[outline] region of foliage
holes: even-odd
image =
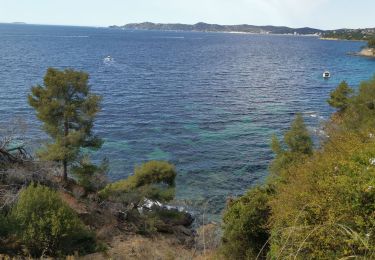
[[[8,231],[8,221],[6,217],[3,213],[4,212],[0,212],[0,239],[1,237],[5,237],[7,236],[9,232]]]
[[[267,241],[269,237],[268,219],[271,212],[270,206],[268,204],[273,191],[271,187],[267,185],[254,188],[240,198],[230,202],[224,214],[223,220],[224,226],[224,235],[223,233],[221,252],[227,259],[255,259],[260,251],[264,248],[263,252],[267,252]]]
[[[100,193],[101,197],[106,197],[113,196],[111,197],[119,196],[130,202],[138,202],[144,198],[152,199],[160,201],[169,201],[174,198],[175,190],[175,185],[176,171],[174,166],[164,161],[151,161],[135,168],[134,174],[126,179],[107,185]]]
[[[292,137],[291,131],[285,135],[293,138],[285,142],[288,149],[284,149],[278,140],[274,138],[272,146],[276,156],[273,166],[277,165],[276,178],[270,179],[267,185],[272,185],[272,194],[265,197],[260,196],[259,192],[264,186],[255,188],[239,199],[229,208],[224,216],[224,238],[228,241],[222,244],[222,250],[227,253],[227,259],[252,259],[259,248],[244,242],[248,238],[254,239],[254,231],[266,227],[269,237],[266,255],[259,256],[270,259],[344,259],[355,258],[372,259],[375,254],[375,136],[373,132],[375,124],[374,103],[375,97],[375,78],[361,84],[358,91],[345,101],[345,109],[341,109],[326,126],[326,130],[329,137],[320,149],[314,152],[309,149],[300,149],[295,140],[306,140]],[[262,215],[255,212],[268,207],[268,215],[265,221],[254,221],[254,216]],[[292,127],[295,133],[305,133],[305,131],[295,131],[296,127]],[[310,143],[302,141],[302,147],[308,147],[303,144]],[[290,156],[291,160],[285,160],[285,156]],[[336,102],[339,95],[334,95]],[[252,223],[247,226],[241,223]],[[299,154],[303,159],[297,159]],[[250,201],[247,205],[243,201]]]
[[[284,140],[290,151],[290,152],[295,153],[308,155],[312,154],[313,148],[313,146],[311,138],[305,125],[304,122],[303,118],[301,114],[297,114],[297,115],[295,119],[292,123],[291,128],[284,136]]]
[[[271,256],[282,259],[288,259],[295,256],[299,259],[337,259],[354,255],[366,257],[375,252],[374,241],[375,220],[373,215],[375,211],[375,193],[373,189],[375,182],[375,170],[371,163],[371,158],[375,158],[374,140],[357,134],[343,133],[332,137],[324,147],[324,151],[317,153],[308,161],[286,169],[290,174],[287,182],[282,182],[277,185],[276,193],[270,202],[272,213],[270,220],[272,226],[271,237]]]
[[[61,199],[57,193],[44,186],[32,184],[20,193],[18,201],[11,213],[11,217],[17,225],[17,233],[20,239],[30,254],[35,257],[39,257],[45,255],[57,256],[71,254],[77,251],[81,253],[89,253],[95,251],[95,240],[93,235],[86,229],[73,210],[68,207]]]
[[[308,131],[305,125],[303,118],[301,114],[297,114],[291,126],[290,130],[285,133],[284,138],[284,145],[280,143],[276,136],[273,136],[272,139],[271,147],[274,152],[276,156],[270,167],[271,172],[275,175],[279,175],[281,170],[294,163],[298,162],[311,155],[313,151],[313,143]],[[286,149],[282,148],[286,145]]]
[[[2,253],[9,254],[13,254],[18,250],[14,247],[17,247],[18,245],[15,240],[15,238],[13,234],[15,230],[14,226],[12,222],[7,216],[4,211],[5,210],[1,210],[0,213],[0,254]]]
[[[53,68],[49,68],[44,78],[44,86],[38,85],[31,88],[32,94],[28,96],[29,104],[37,111],[37,117],[44,123],[43,127],[53,140],[53,143],[49,143],[45,147],[39,154],[42,159],[53,161],[59,161],[63,163],[64,169],[63,178],[67,180],[67,167],[69,163],[76,161],[82,147],[94,149],[100,148],[102,141],[92,133],[93,124],[96,115],[100,110],[99,104],[102,97],[91,93],[88,83],[88,74],[81,72],[69,69],[62,71]]]
[[[371,80],[362,82],[359,87],[358,92],[352,97],[350,106],[347,108],[345,113],[341,116],[345,129],[349,131],[358,131],[361,129],[371,129],[375,127],[375,119],[374,121],[375,113],[375,75]]]
[[[349,105],[350,99],[353,92],[353,88],[352,90],[344,80],[343,82],[341,82],[337,88],[330,93],[330,99],[327,100],[328,104],[333,107],[337,109],[338,109],[339,112],[343,112]]]
[[[105,177],[109,167],[108,160],[104,159],[100,166],[94,165],[86,155],[79,162],[79,164],[72,167],[72,172],[77,178],[79,184],[84,187],[86,191],[93,192],[99,191],[105,187],[106,181]]]
[[[11,219],[9,219],[3,209],[2,211],[1,209],[0,214],[0,242],[2,238],[3,239],[7,238],[14,230],[13,222],[12,224],[10,220]],[[1,245],[0,247],[1,249]]]

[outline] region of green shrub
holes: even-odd
[[[17,203],[11,213],[11,217],[17,225],[17,234],[29,253],[35,257],[39,257],[43,255],[47,255],[56,256],[72,254],[76,251],[83,254],[95,251],[95,240],[93,234],[86,229],[73,210],[62,201],[57,192],[51,190],[44,186],[32,184],[21,192]]]
[[[175,193],[175,184],[176,172],[175,167],[167,162],[161,161],[151,161],[135,168],[134,174],[126,179],[107,185],[104,189],[99,192],[102,197],[122,197],[123,200],[128,200],[134,202],[139,201],[144,198],[152,199],[162,201],[160,202],[173,200]]]
[[[291,153],[302,154],[307,155],[311,155],[313,151],[313,143],[309,133],[304,122],[304,120],[301,114],[297,114],[293,122],[292,122],[290,130],[285,133],[284,137],[284,141],[288,148]]]
[[[291,125],[290,129],[284,134],[283,143],[278,140],[276,136],[273,136],[272,139],[271,147],[276,156],[272,163],[270,165],[270,171],[273,175],[273,177],[280,177],[282,170],[294,164],[302,161],[308,157],[313,153],[313,143],[304,121],[304,120],[301,114],[297,114],[294,120]]]
[[[95,192],[105,187],[106,183],[106,174],[108,171],[109,164],[107,159],[103,160],[102,164],[98,166],[94,164],[90,161],[89,157],[85,156],[80,160],[79,164],[72,167],[72,172],[77,179],[78,183],[83,187],[84,187],[86,191],[91,192]]]
[[[375,75],[371,80],[367,81],[361,82],[357,93],[351,98],[351,102],[349,106],[341,117],[343,121],[343,126],[345,126],[347,131],[358,131],[365,128],[370,129],[375,128]]]
[[[251,190],[243,196],[229,203],[228,207],[224,213],[223,222],[224,235],[223,233],[221,252],[227,259],[255,259],[258,255],[263,256],[267,253],[267,242],[269,235],[268,221],[270,214],[270,208],[268,204],[270,197],[273,192],[270,186],[265,185],[265,186],[255,188]]]
[[[2,238],[7,237],[11,230],[9,225],[9,221],[7,217],[1,212],[0,213],[0,238]]]
[[[14,240],[14,238],[12,235],[14,232],[14,226],[9,219],[5,214],[5,213],[0,211],[0,254],[3,253],[9,254],[14,253],[15,249],[14,247],[17,247],[17,245]]]
[[[330,97],[327,101],[329,105],[337,109],[338,109],[339,112],[343,112],[350,104],[350,98],[354,91],[349,86],[344,80],[343,82],[341,82],[337,88],[330,93]]]

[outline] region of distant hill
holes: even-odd
[[[367,41],[372,38],[375,38],[375,28],[366,28],[364,29],[344,29],[325,31],[327,32],[322,33],[322,38],[336,39],[351,40],[362,40]]]
[[[184,24],[169,24],[157,23],[145,22],[143,23],[134,23],[128,24],[121,26],[110,26],[110,28],[130,30],[149,30],[172,31],[185,31],[208,32],[230,32],[251,33],[274,34],[293,34],[308,35],[315,34],[319,35],[325,31],[317,29],[307,27],[303,28],[292,28],[281,26],[257,26],[244,24],[240,25],[224,25],[201,23],[203,22],[192,25]]]

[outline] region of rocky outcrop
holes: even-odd
[[[372,57],[375,58],[375,49],[373,48],[365,48],[361,50],[358,54],[360,56],[368,57]]]

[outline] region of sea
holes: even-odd
[[[323,131],[322,126],[333,111],[326,102],[330,93],[343,79],[356,89],[361,81],[369,79],[375,74],[375,59],[347,55],[361,49],[366,43],[347,41],[327,41],[314,37],[244,34],[187,32],[131,31],[103,28],[7,24],[0,24],[0,126],[2,133],[20,130],[12,126],[22,123],[23,136],[32,152],[48,139],[44,133],[34,111],[26,102],[32,86],[43,83],[43,77],[48,67],[63,69],[70,68],[89,72],[92,91],[103,97],[102,108],[95,123],[94,132],[105,140],[102,149],[91,155],[96,162],[105,157],[110,161],[109,180],[115,181],[131,175],[135,166],[150,160],[165,160],[175,164],[178,172],[175,204],[182,206],[209,220],[219,220],[227,198],[241,195],[252,186],[262,183],[268,175],[268,166],[273,157],[270,147],[270,139],[273,134],[280,136],[287,130],[296,113],[302,113],[314,140],[318,140]],[[328,80],[323,80],[322,73],[328,69],[333,76]]]

